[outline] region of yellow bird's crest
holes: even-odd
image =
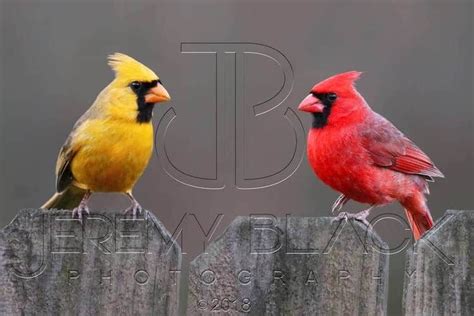
[[[128,84],[133,81],[151,82],[160,78],[150,69],[130,56],[120,53],[114,53],[108,57],[109,62],[108,63],[111,67],[115,73],[116,80],[121,82],[125,84]]]

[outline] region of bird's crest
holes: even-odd
[[[124,82],[128,84],[133,81],[140,81],[147,82],[160,79],[159,77],[150,69],[130,56],[120,53],[115,53],[108,56],[108,63],[115,73],[116,79]]]
[[[318,83],[312,88],[312,92],[321,93],[337,92],[342,93],[346,92],[349,93],[353,91],[355,81],[359,78],[362,72],[354,71],[347,72],[341,73],[330,77]]]

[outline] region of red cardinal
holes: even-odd
[[[445,177],[428,156],[390,122],[372,110],[355,88],[354,83],[360,76],[361,72],[351,71],[333,76],[315,85],[308,96],[301,103],[298,109],[313,114],[313,124],[308,136],[307,155],[313,170],[320,179],[334,189],[342,193],[332,207],[332,211],[339,210],[349,199],[372,205],[366,210],[350,216],[367,223],[366,218],[373,207],[398,201],[403,205],[416,240],[433,226],[433,220],[426,203],[425,194],[429,193],[427,181],[433,181],[433,177]]]

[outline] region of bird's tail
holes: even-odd
[[[47,209],[72,209],[78,206],[82,199],[86,193],[86,190],[84,190],[72,185],[60,193],[56,193],[40,208]]]
[[[428,230],[433,226],[433,220],[428,207],[427,208],[426,200],[423,194],[421,192],[401,202],[405,208],[405,212],[411,228],[415,240],[417,240]]]

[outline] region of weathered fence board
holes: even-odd
[[[78,220],[71,219],[71,211],[23,210],[7,227],[0,232],[0,314],[5,315],[175,315],[177,311],[177,301],[181,256],[180,249],[160,222],[150,213],[148,219],[124,217],[121,212],[95,212],[86,219],[83,227]]]
[[[221,236],[193,261],[190,266],[187,311],[189,315],[227,314],[274,315],[326,314],[349,315],[382,315],[386,313],[388,272],[388,256],[384,254],[387,247],[378,236],[361,223],[354,221],[333,221],[329,218],[276,218],[269,216],[237,217]],[[0,315],[62,314],[67,315],[177,315],[178,288],[181,258],[179,247],[159,221],[154,217],[133,219],[113,212],[97,212],[88,217],[83,226],[76,220],[71,220],[69,211],[23,210],[0,234]],[[437,223],[407,254],[404,296],[405,315],[474,315],[473,271],[474,267],[473,244],[474,211],[448,211]]]
[[[189,280],[188,315],[208,315],[214,312],[230,314],[273,315],[380,315],[386,314],[388,270],[388,256],[380,252],[388,247],[371,231],[366,231],[367,227],[359,222],[349,221],[333,221],[329,218],[292,218],[254,217],[237,217],[221,237],[210,245],[205,253],[200,255],[191,263]]]
[[[407,254],[404,295],[404,309],[406,315],[474,315],[474,292],[473,288],[474,278],[474,211],[448,211],[427,234],[422,237]]]

